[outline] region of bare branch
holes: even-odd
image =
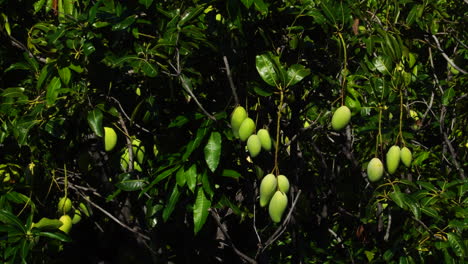
[[[444,51],[441,47],[441,46],[438,39],[435,35],[431,35],[432,37],[435,41],[438,49],[441,53],[443,56],[451,66],[464,74],[467,74],[468,72],[465,71],[455,64]]]
[[[233,81],[232,76],[230,69],[230,68],[227,57],[225,56],[223,56],[224,64],[225,64],[226,72],[229,81],[230,87],[231,87],[234,98],[235,104],[238,105],[239,105],[239,101],[238,96],[236,90],[236,88]]]
[[[216,210],[211,208],[209,210],[211,215],[215,220],[218,226],[221,230],[224,235],[227,239],[227,241],[228,245],[232,247],[232,248],[235,252],[238,255],[243,259],[248,262],[252,264],[257,264],[257,262],[252,258],[244,254],[244,253],[237,249],[227,231],[225,226],[221,223],[220,217]]]

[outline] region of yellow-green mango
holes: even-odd
[[[412,154],[410,150],[406,147],[403,147],[400,152],[400,157],[402,162],[406,167],[410,167],[412,160]]]
[[[245,109],[241,106],[239,106],[235,108],[231,115],[231,126],[233,133],[236,138],[239,138],[239,130],[242,123],[247,117],[247,113]]]
[[[58,211],[63,214],[65,214],[71,210],[72,204],[71,200],[70,199],[66,197],[63,197],[59,200],[58,205]]]
[[[260,186],[260,205],[261,207],[265,207],[269,202],[271,198],[277,189],[277,179],[275,175],[271,174],[267,174],[262,180]]]
[[[254,134],[250,136],[247,141],[247,147],[252,158],[256,157],[260,152],[262,147],[261,142],[258,136]]]
[[[76,224],[81,221],[81,211],[77,209],[75,209],[74,214],[72,220],[72,224]]]
[[[104,127],[104,141],[105,151],[111,151],[115,146],[117,142],[117,135],[113,128],[108,127]]]
[[[132,148],[134,160],[135,160],[140,164],[142,164],[144,159],[145,151],[145,147],[142,145],[140,140],[138,139],[134,139],[133,141],[132,139],[132,144],[133,148]]]
[[[394,145],[388,151],[386,155],[386,163],[388,172],[391,174],[395,173],[399,165],[400,159],[400,149],[398,146]]]
[[[120,164],[123,171],[127,171],[128,170],[129,160],[129,153],[128,148],[125,148],[124,153],[121,155]],[[135,157],[134,155],[134,159],[133,166],[134,170],[141,172],[142,170],[140,166]]]
[[[254,132],[256,128],[256,126],[253,120],[252,119],[247,117],[242,123],[239,129],[239,137],[242,141],[246,141]]]
[[[257,134],[260,140],[262,148],[266,150],[266,151],[270,151],[271,149],[272,143],[271,138],[269,134],[268,130],[264,129],[259,129],[261,130],[258,130]]]
[[[72,226],[72,220],[69,215],[63,215],[58,219],[63,223],[59,228],[59,229],[68,234]]]
[[[367,169],[367,173],[368,177],[371,182],[375,182],[381,179],[383,175],[384,169],[383,164],[379,158],[373,158],[368,164]]]
[[[280,191],[276,191],[270,201],[269,206],[269,210],[270,218],[271,218],[273,222],[278,223],[280,222],[283,214],[287,206],[288,202],[288,200],[286,194]]]
[[[290,185],[288,178],[284,175],[280,175],[277,177],[278,185],[278,189],[283,192],[286,193],[289,191]]]
[[[344,106],[339,107],[334,113],[332,117],[332,128],[336,131],[342,130],[349,122],[351,117],[351,113],[350,109],[346,106],[342,105]]]

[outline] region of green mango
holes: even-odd
[[[63,223],[56,219],[51,219],[44,217],[37,222],[38,223],[33,223],[32,226],[33,228],[46,229],[55,229],[59,228],[62,224]]]
[[[245,109],[241,106],[239,106],[235,108],[231,115],[231,126],[233,133],[236,138],[239,138],[239,130],[242,123],[247,117],[247,113]]]
[[[277,189],[277,178],[272,174],[267,174],[262,180],[260,186],[260,205],[261,207],[265,207],[269,202],[271,198]]]
[[[278,223],[280,222],[283,214],[287,206],[288,202],[288,200],[286,194],[280,191],[276,191],[271,199],[270,203],[269,204],[269,215],[273,222]]]
[[[371,182],[375,182],[381,179],[384,171],[383,164],[379,158],[373,158],[368,164],[367,169],[367,173],[368,177]]]
[[[410,150],[406,147],[403,147],[400,152],[400,157],[402,162],[406,167],[410,167],[412,160],[412,154]]]
[[[252,119],[247,117],[242,123],[239,129],[239,137],[242,141],[246,141],[250,136],[251,135],[255,132],[256,126],[253,120]]]
[[[279,175],[277,178],[278,185],[278,189],[283,192],[286,193],[289,191],[290,185],[288,178],[284,175]]]
[[[271,138],[269,134],[268,130],[264,129],[259,129],[261,130],[258,130],[257,134],[260,140],[262,148],[266,150],[266,151],[270,151],[271,149],[272,143]]]
[[[115,146],[117,142],[117,135],[113,128],[108,127],[104,127],[104,141],[105,151],[111,151]]]
[[[260,152],[261,150],[261,143],[259,137],[256,135],[254,134],[250,136],[247,141],[247,147],[252,158],[256,157]]]
[[[342,130],[350,122],[351,116],[351,112],[349,108],[347,106],[343,105],[344,106],[339,107],[334,113],[332,117],[332,128],[336,131]]]
[[[72,207],[72,203],[70,199],[66,197],[62,197],[59,201],[58,206],[58,211],[63,214],[65,214],[70,211]]]
[[[386,155],[386,163],[388,172],[391,174],[395,173],[399,165],[400,159],[400,149],[398,146],[394,145],[388,151]]]

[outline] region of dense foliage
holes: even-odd
[[[467,30],[468,2],[455,0],[398,0],[390,1],[288,0],[276,1],[254,0],[129,1],[107,0],[0,0],[0,263],[124,263],[463,263],[467,257],[467,184],[465,172],[468,162]],[[267,129],[273,141],[272,151],[261,150],[254,158],[231,128],[231,112],[241,104],[259,129]],[[288,177],[287,207],[279,223],[271,221],[268,208],[259,206],[259,187],[263,176],[271,173]],[[393,146],[406,147],[412,152],[411,164],[398,163],[395,172],[389,170],[387,151]],[[344,104],[351,110],[351,121],[331,126],[333,112]],[[372,158],[379,158],[386,168],[381,180],[378,168],[369,181],[367,167]],[[63,214],[74,220],[71,227],[63,225]],[[110,128],[117,134],[116,147],[109,136]]]

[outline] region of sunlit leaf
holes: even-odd
[[[201,229],[205,223],[208,215],[209,214],[208,210],[211,206],[211,201],[207,199],[204,193],[203,188],[198,188],[196,199],[193,208],[194,231],[196,235]]]
[[[204,149],[205,159],[206,162],[209,168],[212,172],[214,172],[218,166],[220,158],[221,152],[221,141],[222,143],[221,134],[218,132],[212,132],[208,141]]]
[[[87,119],[89,125],[93,132],[100,137],[103,137],[104,135],[104,131],[102,123],[103,118],[103,114],[101,110],[97,108],[96,108],[93,110],[88,112]]]

